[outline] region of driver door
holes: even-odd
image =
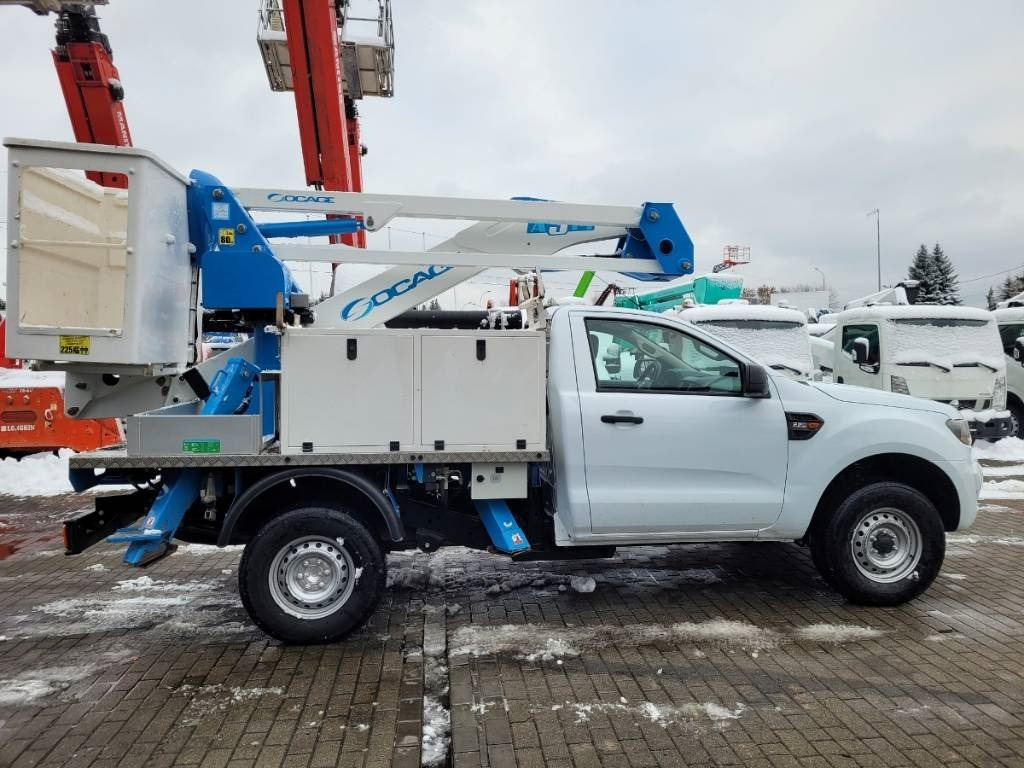
[[[586,480],[592,534],[636,540],[646,534],[661,538],[670,535],[701,537],[714,532],[750,534],[773,523],[780,513],[786,479],[788,448],[786,419],[778,396],[755,400],[741,395],[740,363],[728,353],[677,327],[607,314],[585,317],[582,313],[572,320],[583,431]]]

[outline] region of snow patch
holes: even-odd
[[[1024,462],[1024,440],[1014,437],[1007,437],[995,442],[980,441],[974,442],[973,449],[974,458],[1004,461],[1017,461]]]
[[[100,563],[96,563],[83,569],[84,571],[97,572],[105,572],[109,570],[106,566]]]
[[[884,632],[867,626],[818,624],[801,627],[793,633],[800,640],[838,644],[871,639],[883,636]]]
[[[218,711],[222,712],[236,705],[269,696],[284,696],[284,689],[280,687],[263,687],[247,688],[238,686],[230,687],[219,684],[196,686],[186,684],[178,687],[175,691],[189,698],[188,704],[180,717],[180,724],[184,726],[196,725]]]
[[[223,547],[215,545],[190,543],[192,544],[187,544],[179,545],[173,555],[205,555],[234,552],[240,552],[244,549],[244,545],[230,545]]]
[[[68,458],[76,453],[68,449],[60,449],[58,456],[51,453],[42,453],[26,456],[19,461],[11,458],[0,460],[0,494],[20,497],[53,496],[74,493],[69,481],[69,467]],[[98,485],[85,492],[96,493],[117,490],[133,490],[133,485]]]
[[[572,576],[570,579],[570,585],[573,590],[578,593],[593,593],[596,587],[596,582],[592,577],[586,576]]]
[[[985,482],[979,495],[979,499],[1020,499],[1024,498],[1024,480],[1012,479],[999,481],[991,481]]]
[[[182,583],[165,581],[157,581],[148,576],[142,576],[134,579],[119,581],[112,589],[116,591],[146,591],[169,592],[184,592],[207,591],[214,589],[213,585],[207,583],[193,582]]]
[[[425,695],[423,702],[423,718],[421,748],[421,765],[432,768],[446,764],[448,756],[451,730],[450,713],[437,698],[431,695]]]
[[[1020,537],[1003,537],[987,535],[946,534],[946,538],[947,544],[965,544],[969,545],[988,544],[993,544],[1009,546],[1024,546],[1024,538]]]

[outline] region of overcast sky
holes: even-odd
[[[963,280],[1024,266],[1024,50],[1024,4],[1018,0],[793,2],[421,2],[395,0],[396,75],[394,99],[365,99],[361,105],[367,191],[494,197],[529,195],[579,202],[638,204],[646,200],[673,201],[697,245],[697,272],[709,272],[728,243],[750,246],[753,262],[744,271],[748,284],[820,283],[817,266],[844,299],[873,291],[876,279],[875,207],[881,210],[882,280],[902,278],[919,242],[941,243]],[[184,171],[198,166],[234,186],[304,186],[293,97],[270,91],[256,42],[258,0],[187,1],[113,0],[99,10],[127,93],[125,103],[133,140]],[[0,7],[0,135],[72,140],[72,134],[50,57],[54,21],[21,8]],[[432,246],[450,228],[428,222],[426,237],[393,232],[396,247]],[[963,284],[967,302],[977,304],[999,276]]]

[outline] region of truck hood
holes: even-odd
[[[867,405],[893,407],[944,414],[949,418],[960,418],[957,409],[945,404],[930,400],[867,388],[844,384],[813,383],[809,385],[831,398],[844,402]]]

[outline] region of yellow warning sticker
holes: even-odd
[[[66,355],[90,355],[90,337],[86,336],[70,335],[59,335],[58,345],[59,353]]]
[[[218,230],[219,236],[219,245],[235,245],[235,233],[233,228],[221,228]]]

